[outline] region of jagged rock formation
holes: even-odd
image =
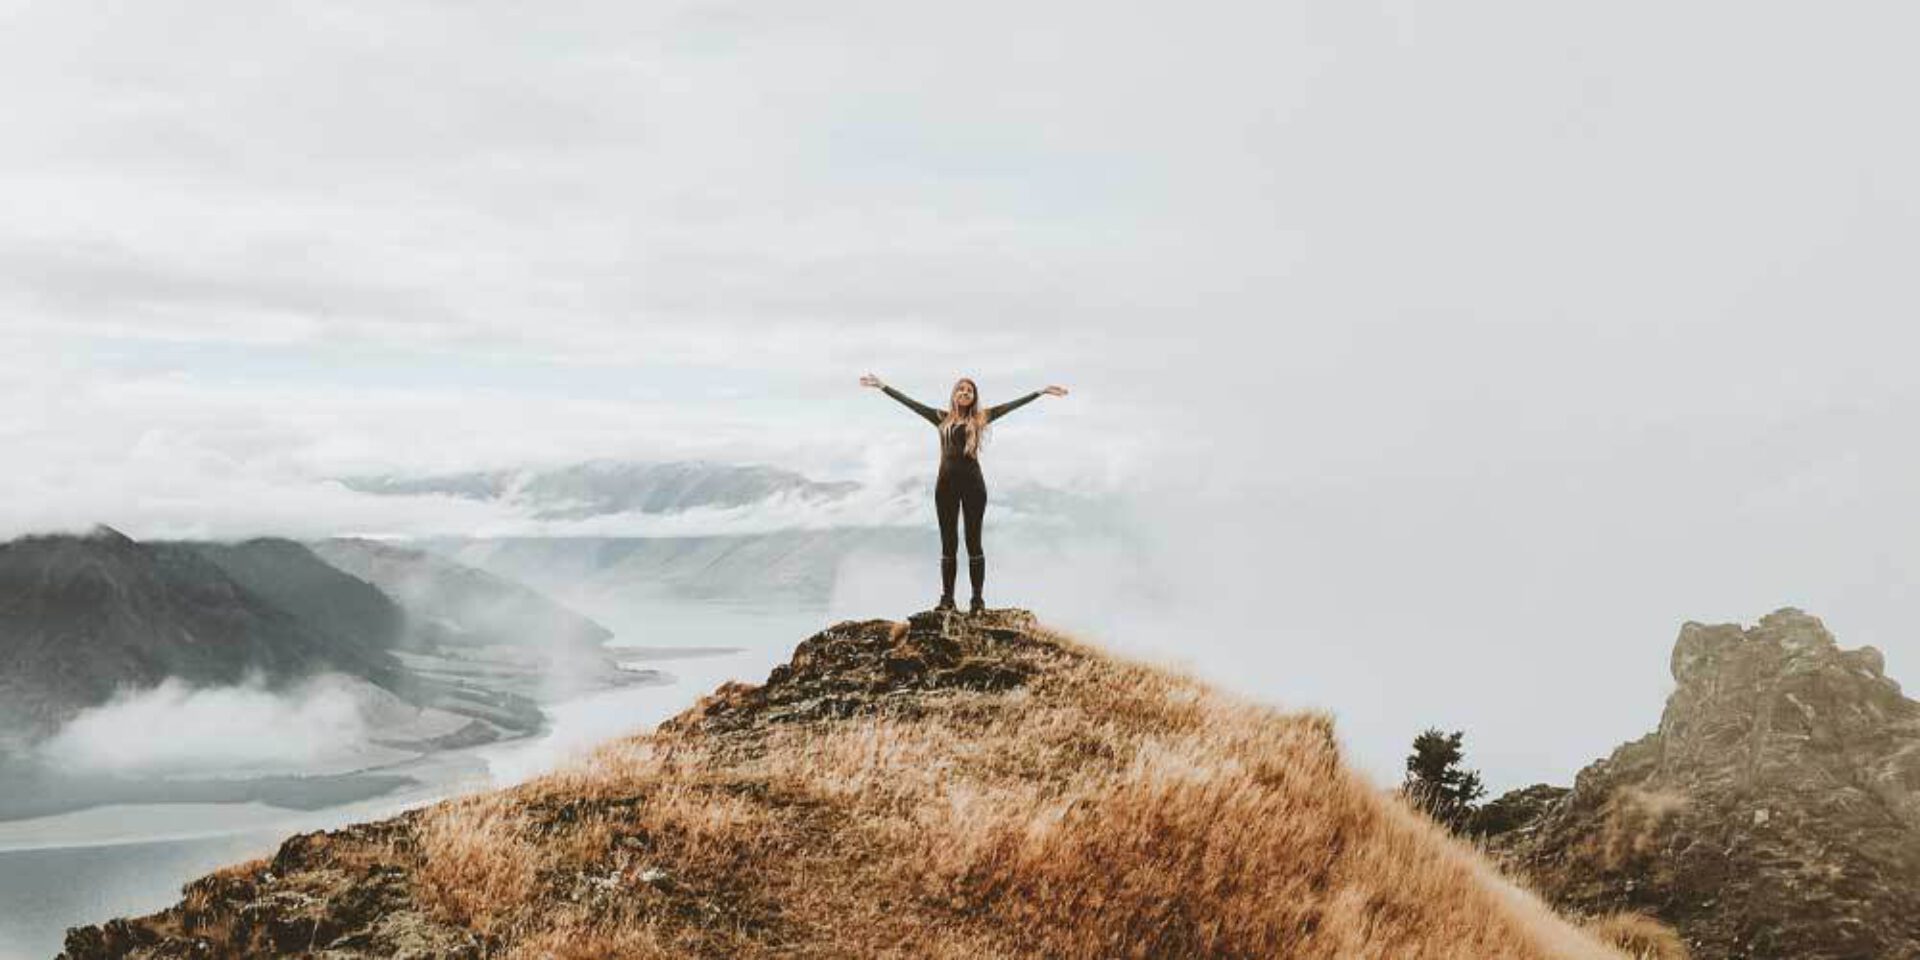
[[[1673,691],[1657,730],[1580,772],[1572,791],[1491,837],[1491,846],[1559,906],[1586,911],[1637,908],[1675,925],[1700,958],[1920,958],[1920,706],[1884,675],[1883,656],[1871,646],[1843,651],[1819,619],[1790,608],[1766,616],[1756,626],[1684,624],[1672,653]]]
[[[1039,625],[1023,610],[840,623],[810,638],[761,685],[728,684],[653,734],[610,743],[584,762],[507,791],[459,799],[376,824],[290,839],[273,859],[234,867],[189,885],[181,904],[154,916],[70,931],[63,960],[183,957],[809,957],[1378,956],[1465,959],[1623,956],[1566,924],[1424,818],[1344,767],[1325,714],[1285,714],[1220,695],[1195,681],[1112,659]]]

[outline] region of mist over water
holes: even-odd
[[[68,847],[31,850],[0,850],[0,960],[47,960],[59,952],[65,927],[157,911],[179,900],[179,884],[225,865],[272,853],[283,837],[277,830],[201,839],[76,848]]]
[[[196,688],[173,677],[147,690],[121,693],[108,703],[82,712],[39,747],[40,758],[64,771],[83,774],[248,776],[278,773],[312,773],[326,766],[365,757],[368,726],[361,704],[371,685],[340,675],[324,675],[282,691],[269,690],[259,679],[233,687]]]
[[[552,726],[547,734],[530,741],[517,741],[479,750],[496,784],[518,783],[582,757],[609,740],[648,730],[728,680],[761,683],[774,665],[788,661],[794,645],[827,625],[819,608],[727,603],[683,604],[660,603],[640,610],[586,601],[579,608],[616,630],[616,639],[608,651],[618,659],[671,673],[673,684],[653,691],[614,690],[582,696],[548,708]]]
[[[511,785],[576,759],[610,739],[648,729],[726,680],[762,681],[773,665],[789,657],[793,645],[827,624],[818,607],[655,600],[645,604],[601,605],[585,612],[616,631],[608,653],[636,667],[666,671],[674,682],[589,693],[548,706],[550,729],[541,736],[442,754],[400,769],[422,779],[419,785],[386,797],[303,813],[251,804],[152,804],[94,809],[31,821],[0,822],[0,960],[43,960],[57,952],[66,927],[161,909],[177,900],[180,885],[217,867],[272,852],[287,835],[384,817],[453,793]],[[197,691],[169,685],[118,699],[67,727],[47,756],[121,773],[225,771],[235,776],[290,768],[302,754],[320,765],[352,754],[354,701],[342,683],[322,679],[281,696],[250,686]],[[262,730],[287,736],[284,755]],[[294,729],[305,718],[324,728],[302,734]],[[168,728],[179,734],[178,742],[164,744]]]

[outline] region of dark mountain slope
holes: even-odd
[[[410,639],[428,645],[498,644],[539,650],[597,648],[613,637],[610,630],[521,584],[418,549],[363,539],[337,538],[309,544],[312,553],[338,569],[375,585],[411,615]]]
[[[159,543],[159,547],[188,549],[209,560],[240,585],[291,614],[328,640],[334,661],[354,666],[351,671],[392,687],[391,668],[387,653],[403,643],[408,621],[401,607],[377,586],[334,566],[297,541],[274,538],[259,538],[236,543],[200,542]]]
[[[79,710],[107,701],[118,688],[146,688],[171,677],[202,685],[236,684],[255,675],[274,686],[318,672],[338,670],[392,688],[403,678],[400,665],[382,646],[389,636],[358,636],[322,615],[326,602],[301,604],[315,619],[306,618],[241,583],[229,572],[243,552],[279,557],[279,572],[303,567],[273,546],[228,549],[177,543],[139,543],[104,526],[87,535],[31,536],[0,544],[0,720],[15,743],[46,733]],[[378,594],[366,585],[334,584],[347,607],[380,621]],[[275,573],[247,576],[248,580],[271,589]]]

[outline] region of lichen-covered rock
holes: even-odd
[[[789,663],[775,667],[764,685],[727,684],[685,715],[663,724],[663,730],[698,728],[720,733],[753,722],[799,722],[895,708],[926,692],[947,689],[997,691],[1022,686],[1045,658],[1074,655],[1036,633],[1034,615],[1021,609],[995,609],[976,614],[931,610],[915,614],[903,623],[885,620],[843,621],[801,642]]]
[[[185,885],[182,902],[156,915],[69,930],[60,960],[174,960],[180,958],[216,959],[260,956],[310,956],[341,960],[440,960],[478,960],[484,953],[482,942],[470,932],[432,921],[413,901],[410,869],[415,864],[412,814],[387,821],[357,825],[337,831],[298,835],[284,842],[274,858],[226,869]]]
[[[1789,607],[1766,616],[1756,626],[1684,624],[1670,663],[1676,685],[1656,730],[1580,772],[1572,791],[1492,836],[1491,848],[1560,906],[1591,913],[1636,909],[1659,917],[1681,930],[1698,958],[1920,958],[1920,706],[1883,674],[1884,658],[1871,647],[1842,651],[1819,619]]]
[[[1475,811],[1468,824],[1469,833],[1480,836],[1506,834],[1515,831],[1527,831],[1535,828],[1545,812],[1564,798],[1569,792],[1568,788],[1542,783],[1511,791],[1485,804]]]

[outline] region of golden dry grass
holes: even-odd
[[[1607,801],[1603,830],[1588,842],[1581,852],[1610,870],[1616,870],[1649,854],[1657,846],[1660,830],[1672,816],[1684,809],[1688,802],[1685,794],[1627,786],[1615,792]]]
[[[183,931],[205,940],[216,951],[235,950],[243,939],[235,934],[239,916],[220,895],[222,888],[246,881],[268,867],[270,861],[264,857],[219,868],[201,880],[185,886],[180,907],[181,916],[192,918]]]
[[[1652,918],[1636,913],[1613,913],[1588,923],[1586,927],[1596,938],[1617,948],[1635,960],[1688,960],[1689,952],[1678,934],[1671,928]]]
[[[1627,956],[1561,919],[1423,816],[1344,767],[1325,714],[1283,713],[1228,697],[1180,674],[1110,658],[1048,631],[1048,645],[1073,655],[1051,658],[1027,685],[1007,692],[943,691],[917,696],[911,704],[844,719],[757,727],[717,736],[690,725],[608,744],[584,761],[513,790],[432,807],[419,819],[415,898],[441,919],[485,933],[505,956],[524,958],[723,956],[1428,958],[1462,960]]]
[[[543,853],[528,836],[517,804],[507,795],[495,794],[447,802],[421,819],[418,838],[425,855],[414,876],[420,891],[419,901],[446,922],[471,928],[485,937],[517,932],[508,925],[520,907],[533,903],[538,891],[536,870]]]

